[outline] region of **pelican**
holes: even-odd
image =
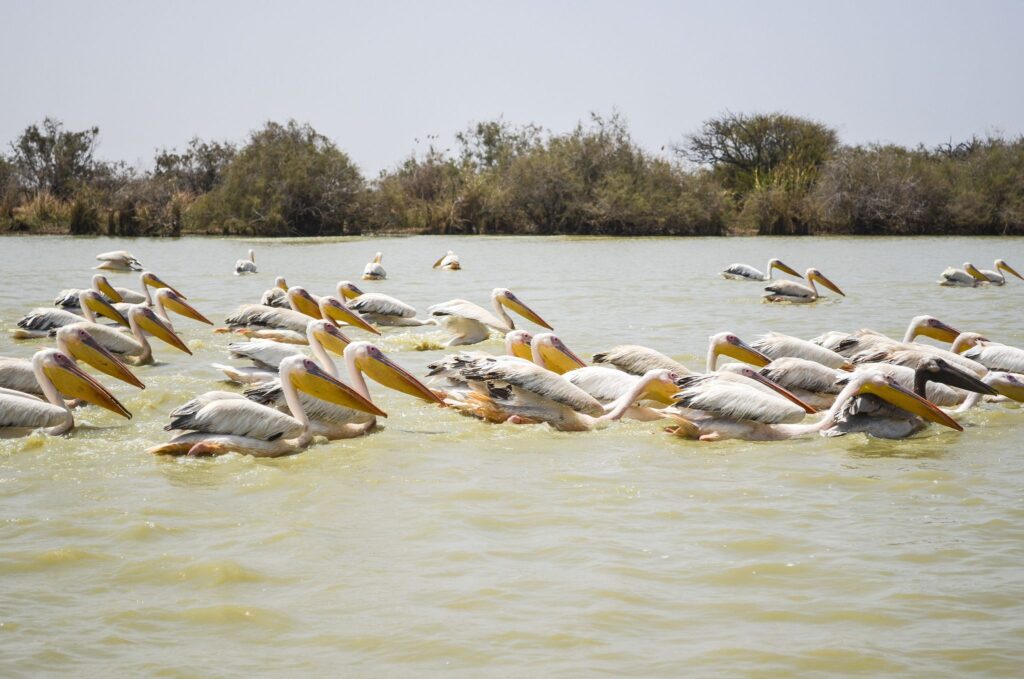
[[[817,408],[828,408],[841,390],[840,380],[848,376],[847,372],[825,366],[819,362],[797,357],[782,357],[774,359],[760,370],[760,374],[795,395],[803,402]],[[722,370],[733,371],[741,370],[747,367],[731,363],[722,366]]]
[[[958,269],[950,267],[942,272],[940,280],[938,281],[939,285],[950,287],[976,287],[982,284],[989,282],[989,279],[972,264],[969,262],[965,262],[962,269]]]
[[[995,371],[1024,374],[1024,350],[1013,346],[990,341],[986,338],[976,333],[961,333],[954,342],[951,351],[979,363],[991,371]]]
[[[120,310],[119,304],[138,304],[143,303],[149,306],[153,305],[149,287],[160,289],[167,288],[175,291],[184,300],[185,296],[150,271],[143,271],[139,276],[141,292],[122,287],[113,287],[104,275],[98,273],[92,277],[92,289],[102,294]],[[68,289],[60,291],[54,301],[54,305],[79,314],[81,309],[78,297],[80,289]]]
[[[349,281],[340,281],[337,285],[338,296],[345,300],[352,300],[347,305],[371,323],[381,326],[412,326],[433,325],[438,322],[434,319],[416,319],[416,309],[410,305],[395,298],[381,293],[366,293]]]
[[[1023,280],[1024,277],[1002,259],[996,259],[994,263],[994,270],[980,270],[980,272],[988,281],[991,285],[1001,286],[1005,284],[1006,280],[1005,276],[1003,272],[1009,273]]]
[[[112,271],[141,271],[142,267],[138,259],[136,258],[128,251],[121,250],[107,252],[96,255],[96,259],[101,263],[94,268]]]
[[[377,252],[373,260],[366,265],[362,277],[363,280],[381,280],[386,279],[386,272],[381,264],[382,258],[382,252]]]
[[[55,349],[41,349],[31,358],[32,372],[46,400],[18,391],[0,389],[0,432],[6,435],[21,435],[40,428],[48,435],[62,435],[74,428],[74,417],[62,394],[93,404],[130,419],[132,414],[98,381],[78,367],[73,359]]]
[[[682,364],[657,351],[637,345],[620,345],[610,350],[593,354],[594,363],[611,365],[620,370],[635,375],[641,375],[650,370],[657,368],[668,370],[682,376],[695,374]],[[761,367],[770,363],[771,359],[747,344],[733,333],[723,332],[710,337],[705,367],[707,373],[716,370],[718,357],[724,355]]]
[[[454,251],[448,250],[446,254],[440,258],[434,263],[433,268],[448,271],[460,270],[461,268],[459,257]]]
[[[852,334],[830,331],[809,341],[848,358],[880,346],[897,346],[901,343],[881,333],[868,329],[863,329]],[[923,336],[945,342],[953,342],[960,333],[940,320],[928,315],[921,315],[912,318],[903,337],[902,344],[914,343],[916,339]],[[928,346],[915,343],[915,347]]]
[[[340,321],[376,334],[381,333],[336,298],[329,296],[316,300],[304,289],[299,286],[292,286],[286,293],[292,308],[286,309],[254,304],[243,304],[226,318],[228,329],[237,331],[254,336],[301,344],[306,342],[306,328],[309,320],[312,316],[312,309],[316,308],[318,317],[326,317],[333,321]]]
[[[228,350],[231,357],[251,360],[253,366],[241,367],[214,363],[212,366],[222,371],[230,381],[242,384],[255,384],[277,378],[280,364],[287,357],[306,354],[293,345],[266,339],[254,339],[228,344]],[[331,363],[326,351],[331,350],[340,356],[351,340],[339,330],[335,324],[328,320],[310,320],[307,325],[306,334],[308,343],[313,354],[324,368]]]
[[[489,327],[504,333],[515,329],[514,322],[505,310],[506,307],[536,324],[548,329],[554,329],[507,288],[495,288],[492,292],[491,299],[496,316],[476,304],[458,298],[429,307],[427,311],[454,336],[445,345],[446,347],[479,343],[489,338]]]
[[[343,353],[347,373],[355,391],[368,400],[370,396],[364,374],[384,386],[430,403],[444,405],[440,397],[389,358],[377,347],[367,342],[353,342],[344,348]],[[317,397],[300,394],[301,405],[310,418],[313,433],[331,440],[350,438],[368,433],[377,424],[374,415],[332,403]],[[246,390],[245,396],[258,403],[282,409],[286,404],[280,380],[272,380]],[[320,358],[323,369],[334,377],[338,377],[336,365],[324,353]]]
[[[114,288],[121,299],[115,300],[115,307],[119,309],[124,308],[116,304],[143,304],[147,306],[154,306],[154,300],[150,289],[173,291],[180,299],[188,299],[185,295],[150,271],[143,271],[139,277],[141,291],[136,291],[125,288]]]
[[[300,451],[313,441],[315,433],[299,397],[300,390],[336,405],[384,417],[385,413],[370,401],[320,368],[313,360],[303,356],[292,356],[281,362],[280,377],[284,398],[290,411],[290,415],[273,408],[255,403],[241,396],[216,392],[207,399],[203,394],[170,413],[171,421],[164,429],[169,431],[180,430],[186,431],[167,443],[150,449],[149,453],[176,455],[208,455],[235,452],[262,457],[274,457]]]
[[[32,310],[17,322],[19,329],[12,332],[14,339],[29,339],[47,336],[57,328],[82,322],[84,317],[87,322],[98,326],[96,313],[127,327],[128,321],[122,313],[104,299],[102,295],[94,290],[84,290],[79,292],[79,302],[83,315],[52,307],[41,307]]]
[[[211,321],[193,307],[178,293],[171,288],[158,289],[153,298],[153,307],[157,314],[173,331],[173,325],[167,312],[172,311],[177,314],[208,325],[214,325]]]
[[[114,303],[124,301],[124,297],[118,289],[111,285],[106,277],[102,274],[94,274],[91,281],[91,289],[103,295],[107,301]],[[78,294],[84,289],[66,289],[59,292],[54,301],[54,306],[76,313],[82,313]]]
[[[767,273],[763,273],[755,268],[745,264],[737,263],[732,264],[719,274],[724,278],[734,280],[759,281],[768,281],[772,280],[774,269],[778,269],[788,274],[800,278],[804,278],[799,273],[776,258],[773,258],[768,261],[766,268]]]
[[[581,366],[563,374],[566,379],[606,406],[613,404],[636,387],[642,376],[631,374],[605,365]],[[643,421],[652,421],[665,417],[658,409],[672,404],[674,395],[678,390],[676,383],[680,376],[669,370],[654,368],[649,373],[656,373],[659,377],[652,381],[643,401],[635,401],[625,412],[623,417]]]
[[[808,303],[816,302],[819,298],[818,291],[815,282],[821,283],[825,287],[840,295],[845,296],[844,292],[817,269],[811,268],[805,272],[806,284],[794,281],[777,281],[765,287],[766,294],[762,296],[766,301],[773,302]]]
[[[128,320],[130,334],[116,328],[86,321],[75,324],[70,327],[85,329],[103,347],[123,360],[127,360],[134,365],[151,365],[155,363],[152,348],[147,338],[147,333],[183,352],[191,355],[191,351],[167,323],[148,307],[138,305],[131,308],[128,313]]]
[[[749,440],[784,440],[808,434],[837,435],[831,431],[847,402],[854,397],[865,394],[877,396],[913,415],[961,431],[963,427],[933,404],[897,383],[892,377],[875,371],[864,371],[853,374],[849,382],[823,417],[814,423],[767,423],[699,413],[676,413],[673,418],[680,422],[680,426],[670,430],[674,434],[688,438],[711,441],[733,438]]]
[[[911,389],[937,406],[950,408],[961,405],[970,392],[975,392],[987,396],[996,396],[999,392],[983,380],[951,364],[940,357],[934,356],[921,360],[915,368],[897,364],[878,363],[861,366],[859,370],[877,371],[892,377],[905,388]],[[845,386],[850,378],[848,374],[844,374],[836,383],[841,387]]]
[[[785,357],[794,357],[816,362],[831,369],[852,370],[853,364],[845,357],[831,350],[809,341],[775,332],[769,332],[755,340],[750,346],[774,360]]]
[[[72,326],[65,326],[58,329],[56,333],[57,351],[75,361],[83,361],[109,375],[144,390],[144,384],[122,363],[99,344],[85,329]],[[35,396],[45,396],[34,372],[31,359],[0,357],[0,388],[22,392]]]
[[[275,280],[275,286],[265,291],[262,296],[260,302],[261,305],[281,308],[289,308],[289,304],[286,293],[288,289],[286,279],[279,275]]]
[[[237,259],[234,267],[234,275],[239,275],[254,274],[258,272],[253,249],[248,249],[248,259]]]

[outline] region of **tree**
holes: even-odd
[[[61,199],[70,197],[77,185],[90,180],[95,165],[93,154],[100,128],[96,127],[76,132],[66,131],[60,121],[48,117],[39,125],[30,125],[11,145],[13,153],[12,160],[22,185],[32,193],[49,192]]]
[[[226,168],[234,157],[236,152],[235,146],[227,142],[204,142],[195,136],[189,143],[185,151],[179,153],[175,150],[160,150],[155,159],[154,177],[172,182],[177,190],[189,192],[197,196],[213,190],[220,181]]]

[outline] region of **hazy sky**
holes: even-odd
[[[513,123],[535,122],[560,133],[591,112],[622,111],[641,145],[655,151],[698,127],[701,121],[722,111],[786,111],[835,125],[845,143],[884,141],[931,144],[995,130],[1024,133],[1024,2],[634,2],[146,2],[142,1],[72,2],[2,0],[0,140],[5,147],[26,125],[50,114],[73,128],[101,127],[100,156],[149,167],[155,148],[181,146],[191,137],[239,140],[268,119],[306,121],[336,141],[370,176],[395,164],[429,134],[439,134],[443,145],[470,122],[502,117]]]

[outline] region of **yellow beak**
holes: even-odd
[[[1001,379],[994,380],[990,384],[999,394],[1017,402],[1024,402],[1024,384],[1011,374],[1007,373],[997,376]]]
[[[315,336],[320,342],[324,348],[340,356],[343,355],[345,349],[352,341],[334,325],[325,325],[325,330],[319,330],[315,332]]]
[[[96,287],[111,300],[115,303],[123,302],[123,298],[119,292],[109,283],[105,276],[99,275],[96,281]]]
[[[999,267],[1005,271],[1023,280],[1024,280],[1024,277],[1013,268],[1009,265],[1004,262],[1001,262]]]
[[[315,319],[319,319],[323,318],[321,311],[316,301],[310,296],[308,292],[293,287],[289,292],[289,298],[296,308],[296,310]]]
[[[136,321],[142,329],[173,347],[188,354],[192,353],[190,350],[172,329],[153,312],[149,309],[143,308],[137,315]]]
[[[802,279],[803,275],[799,273],[787,265],[779,261],[774,262],[774,267],[790,275],[792,275]]]
[[[554,329],[535,312],[515,297],[508,295],[504,295],[499,298],[502,304],[511,310],[538,325],[548,329]]]
[[[134,375],[126,365],[114,356],[85,331],[81,330],[67,340],[71,353],[75,359],[82,361],[103,372],[115,378],[141,389],[145,389],[145,385]]]
[[[674,379],[668,377],[655,380],[648,385],[643,396],[648,399],[653,400],[666,405],[672,405],[675,401],[674,396],[678,393],[679,388]]]
[[[127,327],[129,324],[127,320],[119,311],[96,294],[92,294],[85,297],[86,305],[94,312]]]
[[[531,345],[528,343],[520,340],[513,343],[511,348],[512,352],[512,355],[528,361],[532,361],[532,354]]]
[[[845,293],[834,283],[822,274],[818,273],[812,274],[811,278],[825,287],[840,295],[845,296]]]
[[[277,283],[277,287],[285,292],[287,292],[288,288],[288,286],[284,278],[281,278]]]
[[[151,287],[158,289],[163,288],[169,289],[183,299],[187,299],[187,297],[161,279],[153,273],[147,273],[145,276],[145,283]]]
[[[581,359],[565,345],[559,341],[553,345],[543,344],[539,345],[539,352],[546,368],[557,374],[563,374],[571,370],[586,366],[585,362]]]
[[[768,365],[772,361],[769,357],[738,339],[734,342],[723,342],[717,348],[719,354],[725,355],[755,366],[760,367]]]
[[[918,330],[918,334],[922,335],[945,342],[953,342],[960,335],[959,331],[936,319],[931,319]]]
[[[164,297],[163,302],[166,309],[183,316],[206,324],[213,325],[213,323],[197,310],[189,304],[177,293],[171,290],[170,294],[164,293]]]
[[[973,277],[977,280],[983,282],[989,282],[989,279],[976,268],[973,264],[966,265],[966,271]]]
[[[338,285],[338,292],[345,300],[358,298],[364,292],[353,284],[348,282]]]
[[[439,267],[447,255],[447,254],[441,257],[434,263],[432,268],[436,268]]]
[[[44,364],[44,372],[62,394],[88,402],[130,419],[132,414],[99,382],[76,365],[70,358],[57,354],[54,361]]]
[[[292,374],[291,379],[294,386],[298,389],[319,399],[344,407],[349,408],[381,417],[387,417],[386,413],[370,401],[351,388],[325,372],[314,364],[309,368],[304,368]]]
[[[379,335],[382,333],[363,318],[356,312],[352,310],[339,300],[333,297],[321,298],[321,309],[325,316],[331,320],[341,323],[345,323],[351,326],[357,327],[374,334]]]
[[[951,417],[928,400],[901,386],[891,379],[887,379],[884,385],[878,385],[869,382],[861,388],[860,392],[873,394],[899,408],[924,419],[963,432],[963,427]]]
[[[358,368],[372,379],[386,387],[429,402],[443,404],[442,399],[425,385],[386,356],[378,352],[376,356],[364,356],[357,363]]]

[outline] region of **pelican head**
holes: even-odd
[[[285,359],[280,365],[281,380],[288,379],[295,388],[319,399],[342,406],[385,418],[387,414],[352,388],[330,375],[313,360],[304,356],[292,356]]]
[[[310,334],[316,338],[324,348],[340,356],[342,356],[346,347],[351,343],[351,339],[346,336],[331,320],[311,320],[307,327],[307,334]]]
[[[709,353],[708,370],[713,370],[716,363],[716,356],[725,355],[759,367],[767,366],[772,361],[769,357],[749,345],[734,334],[729,332],[721,332],[709,338]]]
[[[324,318],[341,323],[345,323],[351,326],[357,327],[373,334],[379,335],[382,333],[355,311],[351,309],[341,300],[333,296],[320,297],[320,305],[319,309]]]
[[[100,292],[115,303],[123,302],[123,297],[109,282],[107,278],[101,274],[95,274],[92,279],[94,289]]]
[[[559,337],[552,333],[542,333],[534,336],[531,345],[531,358],[540,359],[533,361],[551,371],[560,374],[582,367],[586,366],[585,362],[569,349]]]
[[[169,325],[163,320],[149,307],[135,306],[129,311],[130,316],[141,329],[173,347],[183,352],[191,355],[191,351]]]
[[[527,331],[523,330],[512,330],[505,335],[505,342],[506,354],[527,360],[532,360],[532,351],[531,347],[533,335]]]
[[[349,281],[345,280],[338,283],[336,288],[338,293],[341,298],[346,300],[350,299],[354,299],[365,293],[358,287]]]
[[[978,281],[988,283],[989,279],[979,270],[970,262],[965,262],[963,265],[964,270],[968,273],[975,279]]]
[[[674,397],[680,390],[677,383],[680,377],[677,373],[666,369],[652,369],[644,374],[641,379],[647,382],[639,400],[648,399],[667,405],[672,405],[675,401]]]
[[[79,361],[83,361],[95,368],[115,378],[141,389],[145,389],[145,385],[133,374],[127,366],[96,341],[83,327],[65,326],[58,329],[56,333],[57,344],[61,351]]]
[[[210,325],[214,323],[189,304],[180,294],[171,288],[157,290],[156,296],[161,302],[165,309],[196,321]]]
[[[67,396],[85,401],[130,419],[132,414],[101,384],[94,378],[77,366],[73,359],[54,349],[42,349],[32,359],[34,369],[41,370],[58,391]]]
[[[826,277],[817,268],[810,268],[805,274],[806,279],[810,281],[814,281],[820,284],[834,292],[845,297],[845,293],[834,283]]]
[[[908,333],[909,341],[918,336],[926,336],[944,342],[952,342],[960,335],[959,331],[944,323],[938,319],[928,315],[914,317],[911,321]]]
[[[382,252],[377,252],[374,257],[372,261],[374,262],[372,263],[380,264],[382,261]]]
[[[286,293],[287,297],[293,309],[310,317],[316,319],[322,318],[322,314],[319,308],[318,303],[306,289],[300,286],[291,286]]]
[[[985,379],[988,384],[994,388],[1001,395],[1018,402],[1024,402],[1024,382],[1017,376],[1011,373],[991,372]]]
[[[855,378],[856,394],[868,394],[876,396],[901,409],[928,421],[939,424],[963,432],[962,426],[931,402],[898,384],[893,377],[878,371],[866,371]]]
[[[926,382],[937,382],[968,391],[989,395],[996,395],[998,391],[971,374],[949,363],[942,358],[935,356],[925,360],[915,369],[915,382],[914,391],[919,394],[926,394]]]
[[[795,270],[790,267],[777,258],[772,258],[769,262],[769,271],[774,268],[796,277],[803,278],[803,276]]]
[[[355,368],[383,386],[432,403],[444,404],[441,398],[407,371],[399,366],[377,347],[365,341],[352,342],[345,350],[346,361]]]
[[[986,337],[978,333],[972,332],[966,332],[958,335],[952,344],[951,351],[958,354],[976,346],[978,343],[990,341]]]
[[[1024,280],[1024,277],[1008,264],[1004,259],[1000,259],[995,260],[995,265],[996,269],[1001,270],[1005,272],[1013,275],[1023,280]]]
[[[536,313],[526,305],[510,290],[506,288],[495,288],[492,292],[492,298],[496,299],[498,303],[540,326],[552,330],[553,328]]]
[[[103,297],[100,293],[94,290],[79,292],[79,299],[80,305],[83,309],[87,308],[95,313],[110,319],[124,326],[128,326],[129,324],[126,318],[115,308],[108,302]]]
[[[275,277],[275,286],[283,291],[287,292],[288,286],[285,277],[281,276]]]
[[[157,289],[165,288],[174,291],[181,299],[187,299],[187,297],[165,282],[155,274],[149,271],[144,271],[140,276],[140,280],[145,285]]]

